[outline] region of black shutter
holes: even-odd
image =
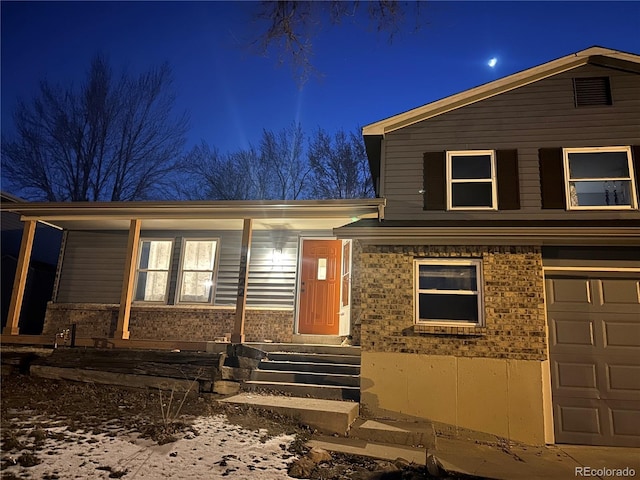
[[[636,195],[640,198],[640,145],[631,146],[632,158],[632,163],[635,177],[636,187]],[[637,202],[640,199],[636,198]]]
[[[446,210],[446,200],[445,196],[446,188],[446,176],[445,163],[446,153],[442,151],[440,152],[425,152],[423,157],[424,161],[424,167],[423,171],[424,179],[424,187],[425,193],[423,194],[425,210]]]
[[[539,162],[542,204],[542,209],[566,209],[566,204],[562,148],[541,148],[539,151]]]
[[[520,209],[519,174],[518,171],[518,151],[515,149],[511,150],[496,150],[497,185],[498,205],[498,210],[515,210]]]

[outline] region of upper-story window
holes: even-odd
[[[448,151],[446,158],[447,188],[447,209],[452,210],[468,210],[472,209],[491,210],[497,209],[496,169],[495,154],[493,150],[477,150],[475,151]]]
[[[173,240],[156,240],[144,239],[140,243],[135,295],[134,298],[137,301],[154,302],[166,302],[168,291],[168,285],[173,245]]]
[[[630,209],[637,208],[635,185],[630,147],[603,147],[599,148],[563,148],[567,208],[572,210],[585,209]]]

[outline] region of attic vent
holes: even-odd
[[[574,78],[575,103],[577,107],[586,106],[611,105],[612,101],[609,79],[608,77],[590,77],[588,78]]]

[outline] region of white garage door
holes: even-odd
[[[640,273],[609,273],[555,272],[547,271],[546,276],[546,299],[549,329],[549,340],[555,436],[557,443],[622,446],[640,446]]]

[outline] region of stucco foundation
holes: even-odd
[[[375,414],[394,412],[398,414],[423,418],[461,428],[487,433],[512,440],[537,445],[545,444],[545,423],[543,403],[543,378],[544,362],[523,360],[479,358],[395,353],[363,352],[361,372],[361,402],[366,409]]]
[[[233,330],[235,312],[234,308],[205,307],[146,306],[132,306],[129,327],[130,339],[151,340],[211,341],[218,337],[228,336]],[[94,304],[61,304],[49,303],[47,311],[42,335],[54,335],[76,323],[76,336],[88,338],[112,338],[117,325],[118,305]],[[288,343],[292,341],[293,327],[293,309],[256,309],[248,308],[246,312],[245,325],[246,341],[260,342],[266,340]]]

